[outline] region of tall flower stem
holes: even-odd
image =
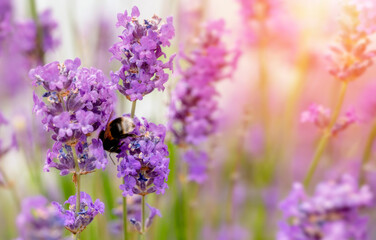
[[[142,211],[141,215],[142,213],[141,218],[142,216],[141,225],[142,223],[141,228],[141,239],[144,240],[145,238],[145,233],[146,235],[145,228],[145,214],[146,216],[145,211],[145,195],[142,195]]]
[[[134,118],[135,114],[136,104],[136,100],[132,102],[131,114],[131,118]]]
[[[16,204],[17,209],[20,210],[20,200],[16,191],[14,187],[10,182],[7,176],[4,171],[3,171],[1,167],[0,168],[0,173],[2,176],[5,183],[8,187],[13,198]]]
[[[75,211],[77,216],[81,210],[80,207],[80,172],[79,163],[76,151],[75,146],[72,146],[73,157],[75,162],[75,173],[74,178],[76,189],[76,209]],[[79,240],[79,234],[78,232],[75,236],[75,239]]]
[[[121,199],[123,200],[122,204],[123,208],[123,239],[126,240],[130,239],[128,235],[127,226],[128,219],[127,214],[127,199],[128,198],[124,197]],[[131,118],[134,118],[135,114],[136,105],[136,101],[134,101],[132,102],[131,113]],[[125,184],[125,180],[123,177],[123,184]],[[144,196],[142,199],[144,200]]]
[[[35,0],[30,0],[30,4],[31,14],[36,26],[37,26],[37,32],[36,47],[37,57],[40,64],[44,64],[44,58],[43,41],[43,30],[41,26],[37,11],[36,2]]]
[[[376,121],[375,121],[372,128],[367,140],[365,148],[363,153],[361,166],[359,176],[359,184],[361,185],[365,183],[365,170],[366,166],[370,159],[372,150],[372,147],[376,137]]]
[[[124,240],[128,240],[129,239],[128,235],[127,226],[127,198],[125,197],[123,197],[123,203],[122,201],[123,211],[123,238]],[[125,180],[123,177],[123,184],[125,184]]]
[[[304,184],[306,188],[308,187],[311,180],[314,174],[326,147],[332,134],[332,129],[335,124],[337,120],[342,107],[348,84],[348,81],[343,81],[342,84],[340,92],[339,99],[335,108],[335,110],[330,123],[326,129],[325,129],[323,134],[316,149],[314,156],[307,174],[304,181]]]

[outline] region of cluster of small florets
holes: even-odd
[[[102,71],[94,68],[83,68],[79,69],[80,61],[77,57],[75,60],[66,60],[63,65],[55,62],[31,70],[30,75],[35,86],[42,86],[46,91],[41,99],[34,92],[34,110],[38,115],[42,117],[42,122],[47,130],[53,132],[52,138],[56,141],[52,149],[48,151],[45,170],[53,167],[61,171],[61,175],[65,175],[70,172],[74,172],[75,163],[72,148],[76,149],[80,170],[80,174],[85,174],[100,168],[104,169],[107,162],[101,141],[94,139],[90,142],[88,136],[95,131],[104,127],[114,107],[115,97],[113,91],[115,87],[110,81],[106,79]],[[52,160],[57,158],[57,163]]]
[[[149,20],[145,20],[140,23],[138,19],[140,14],[137,7],[133,7],[131,14],[129,16],[126,10],[124,14],[118,14],[118,20],[117,27],[121,26],[125,28],[119,37],[121,41],[116,43],[109,49],[114,58],[121,62],[122,66],[116,73],[112,73],[112,79],[117,85],[119,91],[132,101],[137,100],[142,100],[143,96],[153,91],[155,88],[161,91],[165,89],[164,85],[167,81],[169,76],[164,69],[173,69],[172,63],[174,55],[165,63],[159,59],[163,56],[166,59],[166,54],[162,51],[162,47],[170,46],[170,41],[174,36],[174,28],[172,22],[172,17],[167,18],[167,23],[161,24],[162,19],[156,16]]]
[[[94,218],[98,213],[103,214],[105,206],[98,198],[94,203],[90,197],[91,196],[84,192],[80,192],[80,210],[78,213],[75,211],[76,207],[76,195],[70,196],[64,204],[68,204],[68,210],[63,207],[63,206],[56,202],[52,203],[56,208],[59,212],[60,216],[64,219],[64,224],[65,228],[74,234],[77,234],[81,232],[91,223]]]
[[[373,63],[372,59],[376,56],[375,50],[367,50],[371,42],[369,38],[372,33],[374,33],[376,26],[373,20],[374,10],[369,11],[369,8],[373,9],[375,8],[374,4],[366,4],[370,1],[346,1],[343,5],[343,15],[341,21],[341,30],[338,37],[338,44],[331,46],[331,54],[327,57],[331,64],[328,72],[340,80],[351,81],[362,75],[368,67],[370,67]]]
[[[80,138],[75,146],[68,145],[61,142],[55,142],[51,151],[50,148],[47,152],[47,157],[44,170],[49,172],[50,168],[55,168],[60,171],[60,175],[64,176],[70,173],[76,173],[74,156],[72,148],[75,148],[75,153],[76,151],[79,167],[79,173],[76,174],[84,175],[92,172],[96,169],[102,169],[104,170],[108,162],[105,152],[104,152],[102,143],[100,140],[94,139],[91,140],[91,144],[88,144],[88,140],[86,136]]]
[[[127,198],[127,216],[130,222],[135,229],[137,231],[141,232],[141,224],[142,220],[141,217],[142,211],[141,204],[142,204],[141,200],[141,196],[135,195]],[[111,224],[111,232],[114,234],[121,234],[123,226],[122,221],[123,210],[122,205],[120,200],[118,207],[112,210],[113,214],[119,219],[113,221]],[[145,221],[145,226],[146,228],[150,227],[152,223],[155,216],[162,216],[159,210],[153,207],[146,203],[149,209],[149,215]]]
[[[43,117],[42,121],[46,129],[54,132],[52,138],[56,141],[66,142],[73,141],[98,129],[104,126],[112,111],[115,97],[113,91],[114,87],[112,83],[106,79],[102,71],[94,68],[89,69],[85,68],[78,69],[80,65],[80,61],[77,57],[75,60],[66,60],[63,65],[55,61],[44,66],[40,66],[30,71],[30,77],[32,78],[34,86],[38,86],[42,85],[46,92],[42,95],[47,104],[34,93],[34,111],[39,115]]]
[[[338,181],[331,181],[322,183],[317,186],[315,194],[311,197],[306,195],[304,191],[304,187],[299,183],[295,184],[291,193],[280,205],[284,215],[283,220],[279,226],[278,240],[313,240],[336,239],[345,239],[362,240],[366,239],[367,218],[361,216],[359,210],[373,205],[373,195],[367,185],[359,188],[357,183],[351,176],[345,175]]]
[[[24,199],[22,203],[22,207],[21,211],[18,216],[16,221],[19,234],[18,240],[43,239],[55,240],[59,240],[63,239],[64,219],[53,205],[48,205],[47,199],[42,196],[37,196]]]
[[[173,132],[176,144],[188,144],[197,145],[208,138],[207,137],[215,132],[217,128],[217,121],[214,115],[217,108],[217,103],[215,97],[217,93],[214,86],[215,83],[230,76],[228,70],[232,71],[236,62],[236,57],[229,59],[230,53],[221,39],[225,31],[223,19],[207,23],[197,41],[197,47],[188,56],[182,52],[180,54],[181,59],[186,61],[189,65],[186,70],[181,70],[182,79],[177,84],[176,89],[172,97],[169,116],[169,129]]]
[[[136,127],[132,133],[133,135],[123,140],[121,148],[121,152],[117,155],[119,161],[118,170],[118,177],[123,178],[125,183],[119,187],[123,192],[123,196],[132,196],[133,194],[144,195],[155,192],[158,194],[163,193],[167,187],[167,180],[169,171],[168,167],[169,163],[167,147],[164,143],[166,128],[162,125],[157,125],[149,122],[143,118],[143,123],[135,116],[134,121]]]
[[[223,35],[225,31],[223,19],[206,24],[201,34],[196,40],[197,45],[194,50],[187,55],[183,53],[180,54],[181,59],[186,61],[189,65],[185,70],[180,70],[183,78],[178,82],[172,97],[169,115],[169,130],[173,133],[175,142],[181,146],[197,146],[217,131],[218,121],[215,116],[217,109],[217,102],[215,97],[218,93],[215,89],[215,83],[229,77],[231,72],[235,67],[237,60],[236,52],[233,56],[229,51],[222,40]],[[192,152],[187,152],[182,158],[189,163],[190,168],[189,172],[192,174],[189,178],[194,181],[201,182],[206,178],[206,164],[202,163],[206,161],[208,155],[201,151],[196,153]],[[197,157],[203,157],[202,161],[197,160]]]
[[[312,104],[309,108],[308,110],[304,111],[301,115],[301,119],[300,119],[302,123],[309,122],[315,124],[319,129],[324,130],[330,125],[331,117],[331,110],[320,105],[314,104]],[[344,130],[354,123],[358,120],[356,115],[354,111],[352,110],[348,110],[344,115],[339,117],[339,118],[331,130],[332,134],[335,135]]]

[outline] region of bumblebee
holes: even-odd
[[[109,121],[105,129],[101,131],[99,135],[99,139],[102,141],[104,150],[111,152],[119,153],[121,145],[122,145],[121,140],[127,137],[133,136],[135,135],[130,133],[136,128],[134,127],[136,127],[132,118],[127,116],[122,116],[124,117],[119,117],[111,121]]]

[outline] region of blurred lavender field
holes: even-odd
[[[287,240],[371,240],[376,238],[376,230],[372,227],[376,222],[375,200],[376,184],[376,86],[373,59],[376,55],[376,0],[291,1],[277,0],[156,0],[120,1],[88,0],[84,1],[0,0],[0,239],[36,240],[79,239],[130,239]]]

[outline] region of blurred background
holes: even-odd
[[[117,14],[138,6],[141,14],[140,19],[150,18],[155,14],[161,17],[174,16],[175,35],[170,48],[164,49],[168,56],[177,53],[190,51],[197,40],[197,32],[204,23],[211,20],[224,19],[226,26],[223,42],[228,50],[241,53],[236,67],[230,67],[231,76],[216,83],[218,108],[214,115],[218,121],[218,129],[199,146],[209,154],[209,160],[206,164],[207,178],[201,183],[187,181],[186,172],[187,165],[181,158],[182,148],[173,142],[173,134],[169,133],[166,140],[170,154],[169,188],[164,195],[150,194],[147,202],[161,211],[163,218],[157,218],[147,233],[147,239],[247,239],[262,240],[275,239],[281,215],[278,203],[287,196],[293,183],[304,179],[322,131],[313,124],[301,122],[301,113],[306,110],[314,103],[330,108],[334,107],[338,98],[341,82],[329,74],[327,57],[330,48],[337,40],[340,27],[338,23],[340,8],[337,1],[316,0],[312,1],[293,0],[276,2],[272,12],[262,26],[247,19],[247,11],[252,11],[246,0],[127,0],[83,0],[79,1],[69,0],[35,0],[37,13],[51,8],[51,17],[57,24],[52,37],[57,40],[53,48],[45,52],[44,63],[80,57],[83,67],[92,66],[103,70],[107,76],[119,68],[120,63],[110,60],[111,54],[108,50],[118,39],[121,29],[116,28]],[[0,51],[0,111],[9,124],[0,126],[0,168],[8,183],[0,186],[0,239],[15,239],[19,235],[15,222],[18,213],[17,202],[28,196],[43,195],[51,201],[62,202],[75,192],[71,176],[59,176],[57,171],[43,172],[46,152],[53,144],[49,134],[43,130],[39,120],[33,112],[32,88],[28,70],[39,65],[30,55],[25,57],[12,50],[12,43],[3,42]],[[308,191],[313,192],[316,183],[337,178],[345,173],[358,175],[361,160],[376,116],[375,79],[376,69],[372,66],[355,81],[351,82],[340,115],[345,115],[347,111],[354,111],[357,121],[333,137],[328,146]],[[116,177],[116,167],[109,161],[106,171],[98,171],[82,178],[82,189],[105,203],[105,214],[97,217],[81,235],[81,239],[121,239],[121,235],[112,229],[117,217],[112,210],[120,207],[119,202],[121,180]],[[167,124],[170,100],[176,85],[182,77],[176,67],[166,86],[165,92],[154,91],[137,104],[136,115],[145,117],[155,123]],[[34,19],[30,0],[11,0],[12,10],[12,21],[21,23]],[[130,113],[131,104],[119,93],[116,115]],[[369,184],[375,189],[375,164],[369,164]],[[8,146],[16,146],[11,141],[14,134],[18,145],[5,152]],[[375,230],[370,229],[371,240],[376,236]],[[374,148],[372,143],[370,153],[374,158]],[[370,215],[376,220],[375,210]],[[370,49],[374,45],[370,36]],[[138,234],[133,233],[134,240]],[[183,61],[179,58],[174,62]]]

